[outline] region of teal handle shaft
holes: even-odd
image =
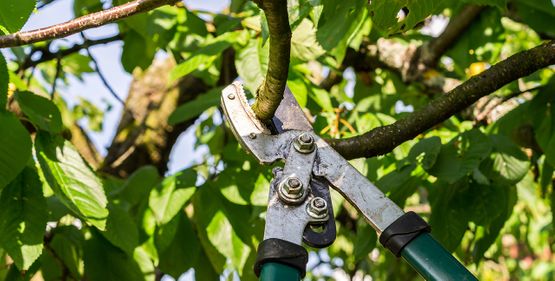
[[[299,281],[301,278],[300,272],[296,268],[283,264],[275,262],[269,262],[262,265],[260,276],[260,281]]]
[[[428,233],[424,233],[417,237],[404,247],[401,253],[402,257],[421,275],[428,281],[448,281],[479,280],[474,276],[455,258],[448,252]]]

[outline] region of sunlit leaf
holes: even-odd
[[[22,111],[30,120],[34,124],[39,128],[54,134],[62,131],[63,126],[60,112],[54,103],[48,99],[30,92],[24,91],[26,92],[17,92],[15,97]]]
[[[44,133],[39,133],[36,138],[36,156],[40,164],[41,169],[49,185],[54,191],[56,195],[67,207],[78,215],[87,222],[102,230],[105,229],[106,220],[108,216],[107,199],[101,181],[81,157],[73,145],[69,142],[59,137],[55,137]]]
[[[41,254],[43,249],[43,237],[45,230],[47,218],[46,209],[46,201],[42,192],[42,185],[36,172],[31,168],[25,168],[16,179],[13,180],[2,192],[0,199],[0,241],[0,246],[6,250],[19,269],[27,270]]]
[[[193,118],[196,117],[209,108],[218,105],[220,102],[221,96],[220,98],[222,87],[215,87],[206,93],[197,97],[196,99],[183,104],[176,108],[174,112],[168,117],[168,122],[171,126],[179,123],[188,121]]]
[[[149,205],[155,216],[158,223],[163,224],[167,223],[177,214],[196,191],[195,187],[197,176],[196,172],[193,170],[184,170],[166,178],[154,189],[150,192]]]
[[[0,2],[0,34],[3,33],[7,34],[12,33],[19,31],[23,26],[31,14],[34,9],[36,4],[36,0],[4,0]]]
[[[0,190],[16,177],[20,171],[24,168],[31,156],[32,143],[29,134],[20,122],[10,113],[0,111],[0,182]]]

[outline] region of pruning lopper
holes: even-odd
[[[336,236],[336,230],[329,187],[335,188],[358,211],[375,230],[379,236],[380,243],[398,257],[402,257],[427,280],[477,280],[471,273],[437,242],[430,236],[430,226],[414,212],[405,212],[387,197],[382,192],[315,133],[310,123],[289,89],[285,90],[283,98],[270,125],[260,122],[250,108],[241,84],[236,81],[223,90],[221,99],[224,112],[234,134],[242,146],[262,164],[271,164],[282,159],[286,164],[281,168],[273,168],[274,178],[271,182],[263,242],[259,245],[255,271],[260,280],[269,281],[279,280],[286,281],[300,280],[305,275],[308,254],[302,243],[317,248],[327,247],[332,244]]]

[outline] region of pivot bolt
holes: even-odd
[[[295,149],[299,152],[305,154],[311,153],[314,149],[315,148],[314,143],[314,139],[311,135],[307,133],[302,133],[299,137],[295,139],[294,144]]]
[[[328,214],[327,201],[320,197],[315,197],[310,200],[310,201],[307,207],[307,212],[312,219],[323,220],[327,220],[328,216]]]
[[[305,196],[304,187],[302,183],[298,177],[294,176],[289,176],[284,179],[280,184],[278,191],[279,197],[287,204],[299,204],[304,200]]]

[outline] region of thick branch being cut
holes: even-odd
[[[399,120],[393,124],[376,128],[360,136],[344,139],[334,139],[328,141],[340,154],[349,159],[361,157],[371,157],[386,154],[402,143],[413,138],[447,119],[475,102],[480,98],[493,92],[505,85],[519,78],[527,76],[540,69],[555,64],[555,40],[529,50],[518,53],[496,64],[489,69],[463,83],[448,93],[438,97],[421,109]]]
[[[135,14],[149,11],[164,5],[171,5],[177,3],[179,0],[137,0],[102,11],[90,14],[59,24],[30,31],[20,32],[3,36],[0,36],[0,48],[19,46],[52,39],[63,37],[80,32],[87,29],[100,26],[131,16]]]
[[[287,1],[279,0],[258,0],[255,1],[264,12],[267,19],[270,37],[269,60],[267,73],[263,84],[258,88],[256,100],[252,107],[257,117],[261,120],[266,121],[272,118],[283,96],[287,80],[290,57],[291,33],[288,18]]]

